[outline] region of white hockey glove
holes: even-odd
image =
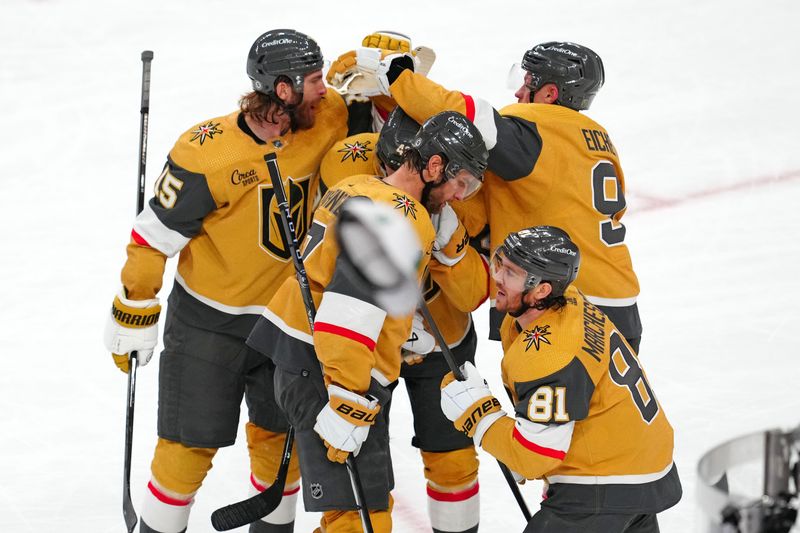
[[[452,371],[444,376],[441,385],[441,408],[446,417],[453,422],[455,427],[473,439],[476,445],[480,445],[484,434],[492,424],[505,415],[500,406],[499,402],[492,394],[487,383],[481,376],[472,363],[467,362],[460,367],[466,381],[456,381]]]
[[[450,267],[455,265],[466,255],[469,238],[465,226],[461,223],[452,207],[446,203],[440,213],[431,215],[431,220],[436,231],[436,235],[432,255],[433,258],[443,265]]]
[[[362,47],[341,55],[332,63],[327,75],[327,81],[336,92],[343,95],[366,97],[381,95],[390,96],[389,86],[403,71],[409,69],[414,71],[415,66],[414,57],[411,53],[375,48]]]
[[[357,455],[368,436],[370,427],[375,421],[380,410],[380,406],[375,398],[361,396],[353,392],[332,384],[327,387],[329,397],[329,401],[318,414],[314,430],[319,434],[328,450],[327,457],[332,462],[344,463],[350,453]]]
[[[436,342],[434,337],[425,329],[423,318],[419,313],[415,313],[413,318],[411,335],[402,346],[403,362],[409,365],[421,363],[427,354],[433,351],[436,347]]]
[[[137,358],[140,366],[144,366],[150,361],[158,339],[158,324],[161,308],[158,298],[147,300],[129,300],[126,295],[124,287],[115,298],[112,307],[104,332],[104,342],[107,349],[111,352],[115,363],[123,372],[128,373],[129,369],[129,354],[132,350],[137,352]]]
[[[416,72],[426,77],[436,59],[435,51],[429,47],[423,46],[419,46],[412,49],[412,45],[410,37],[396,32],[383,30],[374,32],[366,36],[362,41],[362,46],[387,50],[393,50],[401,52],[410,52],[414,58],[415,72]]]

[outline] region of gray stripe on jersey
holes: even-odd
[[[565,387],[566,391],[565,406],[570,422],[584,419],[588,416],[589,406],[595,387],[593,382],[586,369],[578,358],[574,357],[570,363],[561,369],[554,373],[536,380],[525,382],[518,382],[514,384],[516,390],[518,402],[515,407],[515,415],[528,419],[528,411],[530,398],[541,386],[556,387]],[[531,364],[535,364],[535,354],[532,354],[533,358]]]
[[[526,177],[532,172],[534,168],[542,149],[542,140],[535,123],[513,116],[503,116],[494,110],[494,118],[497,129],[497,143],[489,152],[488,168],[505,181],[512,181]]]
[[[157,184],[160,189],[156,191],[156,195],[150,201],[150,205],[158,218],[165,226],[188,238],[196,236],[200,231],[204,217],[216,209],[216,204],[212,196],[205,175],[189,171],[176,164],[169,156],[165,166],[171,176],[181,183],[180,188],[174,186],[174,182],[168,183],[163,179],[164,173]],[[168,207],[164,205],[161,194],[174,195],[174,199]],[[164,192],[165,187],[170,190]]]

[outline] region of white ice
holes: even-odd
[[[663,532],[698,531],[701,515],[694,502],[697,458],[718,442],[748,432],[800,423],[798,373],[800,221],[799,60],[800,3],[790,0],[756,3],[739,0],[599,0],[592,2],[492,1],[319,2],[195,1],[3,0],[0,4],[0,170],[0,532],[122,532],[121,493],[126,381],[103,348],[100,333],[117,285],[134,212],[139,119],[140,51],[154,50],[147,191],[176,137],[193,123],[232,111],[239,95],[249,89],[244,67],[246,50],[257,35],[271,28],[294,27],[315,36],[330,58],[359,44],[361,36],[379,28],[400,30],[439,53],[430,76],[446,86],[485,97],[499,108],[514,99],[504,82],[508,68],[530,45],[547,40],[572,40],[591,46],[605,59],[607,82],[589,114],[609,130],[622,158],[628,190],[627,238],[642,287],[640,306],[645,328],[640,356],[653,386],[676,431],[675,455],[685,489],[683,501],[660,516]],[[421,463],[410,443],[407,402],[401,389],[394,404],[392,449],[397,477],[395,531],[422,531],[427,524]],[[236,445],[220,452],[192,511],[189,531],[210,531],[210,511],[245,496],[249,473],[242,436]],[[139,370],[132,479],[135,505],[140,508],[155,439],[156,363]],[[481,454],[482,531],[521,531],[524,522],[491,457]],[[481,340],[478,366],[501,397],[498,344]],[[319,517],[299,512],[296,531],[311,531]],[[522,487],[531,507],[536,508],[540,483]],[[485,339],[486,308],[474,315]],[[160,295],[166,300],[173,264]]]

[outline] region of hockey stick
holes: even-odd
[[[419,308],[434,335],[439,345],[449,367],[458,381],[464,381],[466,378],[457,365],[452,352],[432,316],[422,294],[420,294]],[[525,518],[527,524],[530,520],[532,516],[513,476],[507,466],[503,464],[500,460],[496,460],[506,481]]]
[[[290,426],[286,436],[281,463],[274,483],[264,491],[250,498],[216,510],[211,517],[213,527],[218,531],[224,531],[251,523],[270,513],[279,505],[282,498],[291,456],[291,451],[294,438],[294,428]],[[294,224],[283,185],[275,153],[271,153],[264,156],[280,212],[283,233],[290,251],[304,304],[310,329],[313,334],[316,309],[310,290],[308,279],[296,237]],[[357,508],[361,519],[363,531],[367,533],[374,533],[357,469],[352,453],[345,460]]]
[[[131,351],[129,359],[124,457],[123,494],[123,514],[128,533],[132,533],[138,521],[137,515],[132,502],[130,490],[130,483],[135,397],[136,379],[138,364],[138,355],[136,351]],[[136,214],[138,215],[143,210],[144,204],[145,173],[147,149],[147,132],[148,128],[151,64],[153,57],[153,51],[144,51],[140,54],[143,65],[141,91],[139,160],[138,169],[138,180]]]

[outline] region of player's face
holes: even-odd
[[[517,97],[519,103],[532,103],[532,97],[531,99],[532,92],[530,87],[532,86],[532,78],[531,73],[527,72],[524,77],[522,84],[515,93],[515,97]]]
[[[302,96],[302,100],[294,112],[296,129],[308,129],[314,126],[316,110],[327,90],[323,80],[322,71],[318,70],[307,74],[304,79],[304,91]]]
[[[456,200],[460,201],[475,193],[481,185],[481,181],[466,170],[461,170],[456,175],[431,189],[426,206],[426,208],[430,214],[440,213],[445,203]]]
[[[520,308],[527,278],[526,271],[506,258],[502,252],[497,252],[493,255],[490,265],[492,277],[495,282],[497,289],[495,304],[498,311],[505,312],[512,311]]]

